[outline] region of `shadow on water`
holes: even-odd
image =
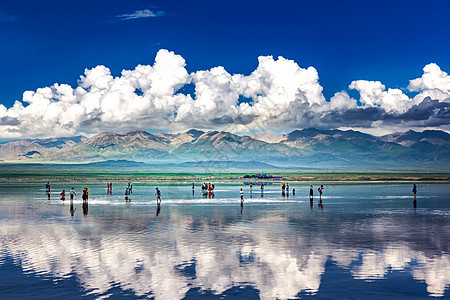
[[[82,207],[84,217],[85,216],[89,215],[88,214],[89,207],[88,205],[88,201],[83,200]]]
[[[156,216],[160,216],[159,215],[161,211],[161,205],[159,202],[156,207]]]

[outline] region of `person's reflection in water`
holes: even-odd
[[[86,216],[88,215],[88,201],[83,201],[82,207],[83,211],[83,215]]]
[[[125,198],[126,207],[130,207],[131,201],[131,197],[129,197],[126,193]]]
[[[76,208],[74,208],[73,201],[73,199],[71,199],[70,202],[70,213],[73,218]]]
[[[320,210],[323,210],[323,206],[321,198],[319,201],[318,207],[319,205]]]
[[[417,207],[417,201],[415,198],[413,201],[413,206],[415,210]]]
[[[129,200],[129,196],[130,192],[129,187],[126,187],[125,190],[125,202],[128,202]]]
[[[244,201],[243,192],[241,188],[240,192],[241,194],[241,216],[243,211]]]
[[[310,203],[310,208],[312,212],[313,209],[313,201],[311,198]]]
[[[156,209],[156,215],[157,217],[160,213],[161,209],[161,206],[158,202]]]

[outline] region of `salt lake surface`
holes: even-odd
[[[53,184],[51,200],[46,199],[44,184],[0,185],[0,299],[96,299],[100,298],[119,299],[152,298],[159,299],[311,299],[397,299],[450,298],[450,184],[422,183],[418,185],[417,208],[413,207],[412,185],[408,183],[344,184],[326,183],[321,209],[316,195],[312,206],[308,198],[309,189],[306,183],[292,183],[289,197],[282,196],[279,184],[267,185],[262,198],[258,185],[254,187],[251,195],[249,185],[237,183],[216,183],[214,198],[202,195],[199,184],[192,194],[192,184],[134,183],[131,201],[125,201],[124,194],[125,183],[115,183],[112,195],[106,195],[106,184],[85,184],[90,190],[89,204],[83,206],[80,184]],[[72,207],[69,200],[61,201],[58,196],[62,189],[69,190],[74,185],[77,195]],[[157,184],[162,192],[162,204],[158,212],[154,195]],[[239,190],[242,186],[245,193],[244,207],[240,205]],[[294,187],[297,195],[291,195]]]

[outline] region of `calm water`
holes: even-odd
[[[88,206],[82,205],[81,196],[82,185],[76,184],[53,184],[51,201],[47,200],[43,184],[0,186],[0,299],[53,299],[90,298],[221,299],[311,299],[395,299],[450,298],[450,184],[418,184],[417,208],[414,208],[410,184],[326,184],[322,209],[318,204],[318,197],[310,204],[307,184],[292,184],[290,197],[282,197],[279,185],[267,186],[262,197],[258,186],[254,187],[251,197],[248,186],[242,184],[216,183],[215,198],[203,197],[198,185],[193,195],[191,184],[159,184],[162,194],[162,204],[158,212],[155,200],[155,184],[134,184],[131,201],[124,200],[124,184],[116,183],[112,195],[106,195],[106,185],[85,184],[91,191]],[[62,202],[58,197],[62,189],[69,190],[73,185],[78,193],[72,207],[69,200]],[[245,203],[241,210],[238,190],[242,187],[245,193]],[[292,188],[296,188],[296,195],[292,196]]]

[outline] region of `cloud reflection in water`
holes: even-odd
[[[319,289],[326,262],[331,259],[340,268],[349,269],[352,276],[359,280],[372,280],[383,279],[391,271],[409,271],[415,280],[426,282],[428,293],[433,296],[443,296],[450,283],[450,258],[445,252],[440,255],[430,255],[403,242],[391,242],[376,250],[346,243],[338,245],[322,234],[310,235],[292,226],[281,217],[267,216],[256,218],[249,222],[228,223],[219,218],[216,224],[181,214],[173,213],[157,227],[145,230],[145,221],[133,228],[128,228],[116,221],[105,224],[97,222],[88,222],[75,226],[68,224],[22,224],[15,220],[0,224],[1,243],[0,264],[9,256],[13,258],[16,265],[21,265],[24,273],[51,276],[55,281],[75,275],[86,292],[99,295],[105,294],[114,286],[119,286],[124,290],[131,290],[138,296],[151,295],[158,299],[182,299],[190,288],[211,291],[216,294],[221,294],[235,286],[248,285],[258,289],[261,299],[282,299],[295,298],[299,292],[316,293]]]

